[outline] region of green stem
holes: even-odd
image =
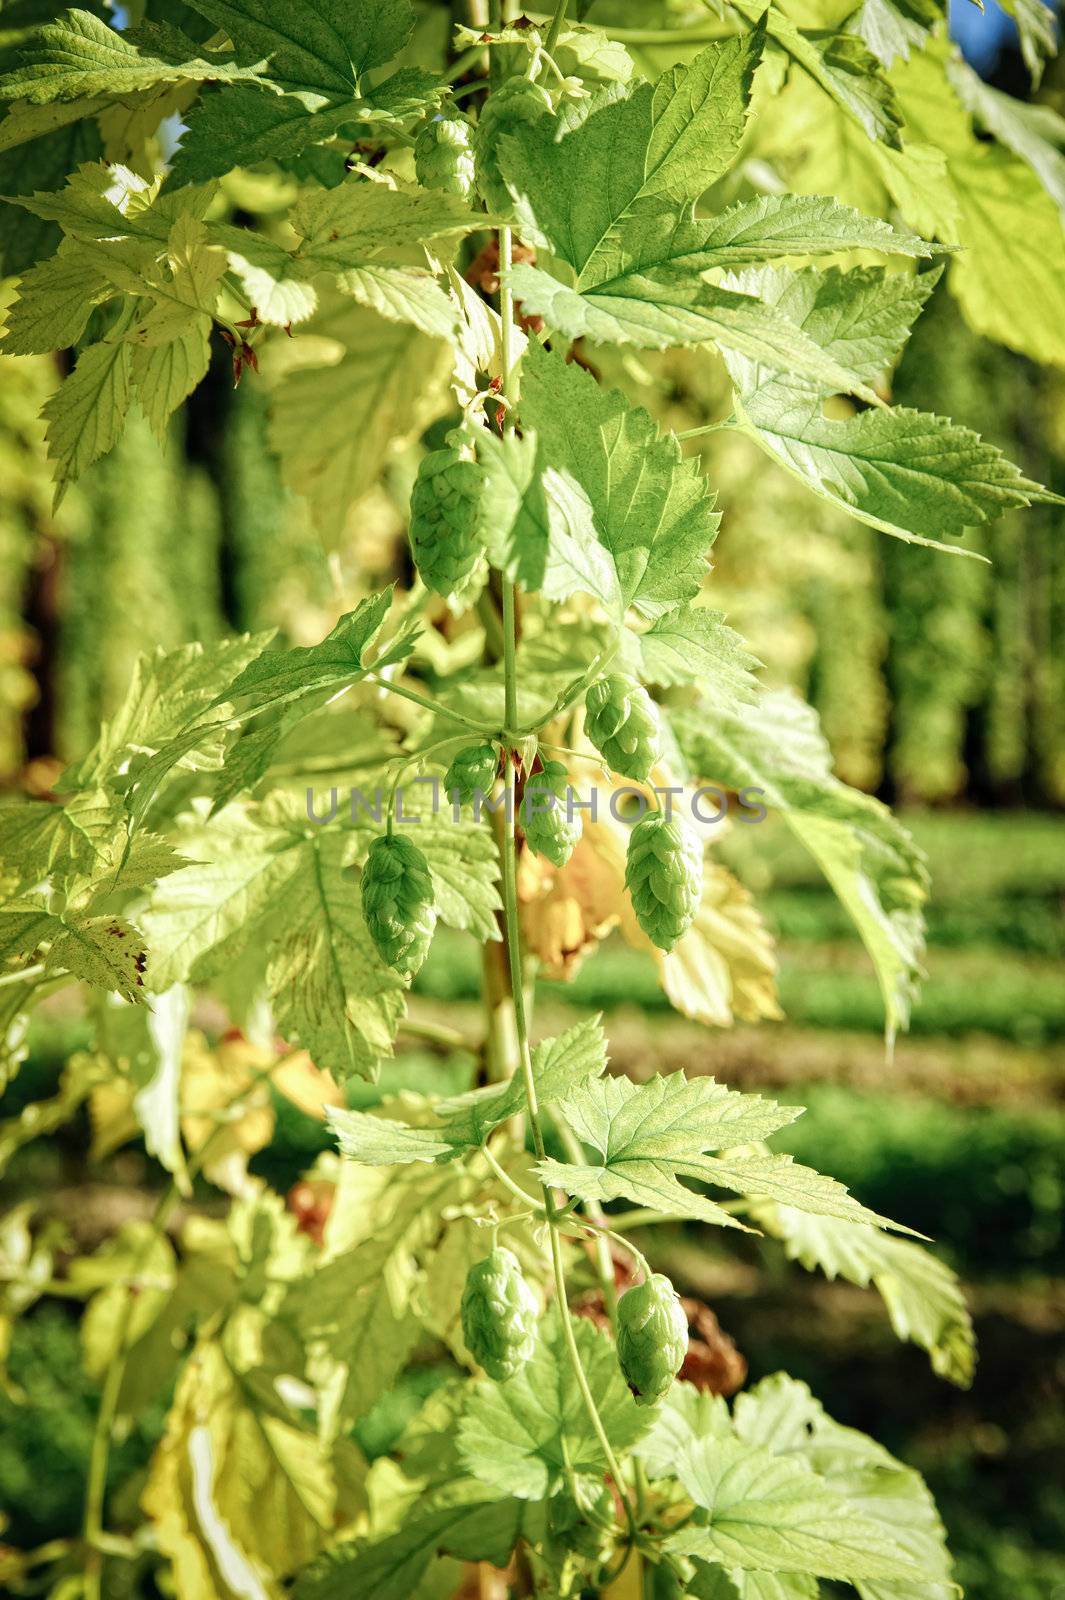
[[[45,973],[46,969],[44,962],[12,972],[0,975],[0,987],[11,985],[28,980],[34,980]]]
[[[606,28],[611,37],[626,44],[646,45],[697,44],[717,42],[728,36],[725,32],[702,29],[648,29],[612,27]]]
[[[446,74],[444,79],[445,83],[452,84],[470,68],[484,60],[486,53],[486,48],[482,43],[470,47],[459,56]],[[484,87],[480,83],[472,87]]]
[[[508,753],[506,772],[505,832],[503,854],[503,889],[504,913],[521,1069],[525,1083],[529,1124],[537,1157],[542,1161],[547,1154],[530,1049],[525,1006],[518,912],[515,795],[515,768]],[[576,1339],[568,1298],[558,1216],[549,1188],[540,1184],[549,1228],[551,1256],[560,1321],[573,1373],[609,1471],[623,1499],[631,1539],[636,1536],[634,1511],[625,1493],[624,1480],[585,1373]],[[510,645],[504,661],[508,681],[513,679],[513,614],[508,629],[505,615],[505,633],[510,633]],[[507,681],[508,700],[516,691],[516,682]]]
[[[418,705],[488,738],[498,737],[498,730],[445,706],[441,705],[418,693],[371,672],[367,674],[365,681]]]
[[[451,1051],[468,1051],[476,1055],[481,1047],[477,1043],[458,1031],[445,1026],[409,1017],[405,1017],[399,1024],[400,1031],[413,1038],[419,1039]]]
[[[526,1206],[532,1208],[538,1215],[543,1216],[546,1210],[545,1202],[529,1194],[508,1175],[485,1142],[480,1148],[497,1179],[517,1198]]]
[[[726,418],[719,421],[676,433],[675,437],[679,440],[683,441],[711,434],[718,431],[737,426],[738,420],[734,413]]]
[[[544,49],[549,55],[554,51],[564,21],[567,8],[568,0],[558,0],[554,14],[547,34],[544,41]]]
[[[585,693],[592,683],[611,662],[615,656],[620,646],[620,641],[616,640],[602,650],[579,677],[564,690],[546,716],[537,723],[518,730],[520,737],[536,731],[547,722],[553,721],[567,710]]]
[[[512,750],[508,749],[505,764],[505,791],[503,845],[503,910],[520,1066],[525,1081],[528,1119],[537,1156],[542,1161],[547,1154],[530,1049],[518,911],[515,770]],[[573,1374],[608,1469],[623,1500],[630,1540],[636,1539],[636,1522],[619,1464],[601,1418],[583,1366],[568,1300],[558,1214],[549,1188],[540,1183],[549,1230],[551,1257],[559,1315]],[[518,399],[513,377],[514,359],[513,340],[514,308],[509,276],[513,254],[511,229],[504,227],[499,232],[501,284],[500,297],[503,393],[514,403]],[[517,649],[514,583],[504,579],[502,592],[504,661],[505,719],[509,729],[516,725],[517,689]],[[512,422],[512,411],[507,414],[506,423]]]
[[[615,1224],[619,1229],[623,1229],[658,1224],[676,1223],[680,1218],[648,1208],[636,1208],[627,1211],[611,1214],[609,1218],[610,1223]]]

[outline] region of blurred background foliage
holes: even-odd
[[[783,1365],[831,1399],[836,1416],[869,1431],[924,1472],[941,1505],[966,1591],[976,1600],[1065,1600],[1065,981],[1065,516],[1047,507],[998,521],[983,543],[991,565],[951,559],[874,534],[812,499],[736,435],[705,440],[705,465],[725,511],[710,592],[765,662],[768,680],[796,684],[819,711],[842,777],[900,806],[931,859],[934,883],[926,989],[892,1067],[885,1066],[876,982],[836,900],[774,826],[735,830],[721,850],[760,897],[780,942],[782,1025],[715,1034],[672,1016],[641,958],[612,944],[568,986],[545,985],[544,1012],[606,1009],[616,1065],[635,1074],[684,1065],[809,1107],[780,1146],[846,1181],[866,1203],[932,1235],[964,1277],[975,1311],[980,1357],[974,1388],[957,1392],[933,1377],[919,1351],[896,1344],[876,1297],[772,1264],[755,1243],[725,1253],[707,1228],[655,1234],[676,1280],[709,1302],[757,1378]],[[0,359],[0,785],[48,791],[61,765],[89,746],[144,648],[275,624],[296,643],[318,637],[333,618],[337,589],[408,575],[401,511],[419,449],[394,457],[333,548],[323,547],[300,502],[283,490],[267,442],[267,394],[253,377],[236,389],[222,357],[161,450],[137,419],[54,516],[36,412],[58,375],[50,361]],[[76,1529],[97,1391],[83,1370],[75,1310],[51,1299],[16,1325],[0,1407],[0,1505],[26,1545]],[[1065,377],[975,337],[941,289],[923,316],[892,386],[897,402],[927,404],[979,430],[1036,478],[1065,493]],[[4,1205],[48,1193],[73,1230],[108,1232],[115,1194],[143,1193],[147,1210],[161,1174],[136,1145],[96,1159],[87,1114],[13,1160],[3,1187]],[[665,425],[684,430],[721,415],[723,396],[706,359],[674,353],[625,361],[625,379]],[[426,1009],[474,1007],[481,973],[472,943],[440,938],[417,984]],[[3,1118],[54,1089],[78,1025],[55,1015],[37,1026],[28,1063],[0,1103]],[[258,1168],[287,1193],[324,1143],[320,1127],[279,1100],[276,1135]],[[143,1416],[110,1463],[115,1493],[135,1496],[165,1408]],[[362,1426],[365,1448],[386,1448],[415,1390],[390,1397]],[[381,1091],[441,1078],[441,1061],[408,1052],[389,1069]],[[1016,89],[1014,58],[1006,51],[999,79]],[[447,1067],[462,1088],[462,1062]]]

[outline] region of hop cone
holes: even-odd
[[[628,842],[625,881],[639,925],[656,946],[668,952],[692,923],[701,898],[702,862],[698,842],[677,819],[667,820],[664,813],[657,811],[649,814],[634,826]]]
[[[523,1278],[518,1260],[508,1248],[498,1247],[469,1269],[461,1301],[461,1318],[464,1341],[473,1357],[496,1382],[504,1382],[516,1375],[532,1356],[535,1348],[539,1307],[535,1296]]]
[[[669,1279],[662,1274],[655,1274],[627,1291],[619,1298],[617,1349],[622,1372],[639,1404],[653,1404],[665,1395],[683,1363],[688,1347],[688,1323],[678,1297]]]
[[[461,804],[470,804],[477,793],[487,796],[491,792],[498,769],[498,756],[494,747],[488,743],[467,746],[459,751],[448,768],[444,780],[445,793],[450,796],[455,795]]]
[[[640,781],[646,780],[660,753],[659,725],[653,704],[643,687],[617,674],[599,678],[587,691],[585,732],[613,771]]]
[[[386,964],[406,976],[413,976],[422,965],[428,952],[436,922],[433,887],[428,864],[420,851],[405,837],[381,835],[372,843],[362,874],[361,885],[362,907],[367,927],[374,944]]]
[[[419,132],[414,149],[415,168],[418,180],[424,187],[449,193],[468,200],[474,192],[474,161],[471,138],[472,127],[463,117],[436,117]]]
[[[446,599],[468,578],[484,549],[480,532],[484,475],[481,468],[451,447],[430,453],[423,459],[411,497],[410,514],[410,540],[419,572],[426,585]]]
[[[490,94],[480,114],[474,137],[475,166],[477,186],[489,210],[508,212],[511,207],[511,199],[498,165],[499,140],[502,135],[512,131],[518,124],[534,122],[552,111],[551,99],[543,88],[523,77],[514,77],[506,80]]]
[[[557,867],[565,865],[581,836],[582,828],[581,818],[575,814],[571,821],[567,813],[568,775],[563,763],[548,760],[540,772],[533,775],[526,784],[519,814],[528,844],[536,852],[543,855]]]

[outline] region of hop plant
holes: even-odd
[[[414,148],[415,169],[418,180],[424,187],[449,193],[468,200],[474,194],[474,162],[471,125],[464,117],[453,116],[433,118],[419,133]]]
[[[522,76],[506,79],[489,96],[481,112],[474,136],[476,182],[481,195],[489,209],[499,212],[508,212],[512,203],[498,164],[499,138],[519,124],[535,122],[552,112],[552,104],[546,89]]]
[[[445,794],[456,796],[460,803],[469,804],[477,793],[484,795],[490,794],[498,769],[498,757],[495,747],[488,742],[464,747],[457,754],[446,771],[444,782]]]
[[[508,1248],[498,1247],[469,1269],[461,1301],[461,1320],[464,1340],[472,1356],[496,1382],[504,1382],[515,1376],[530,1359],[535,1349],[539,1307],[536,1297],[523,1278],[518,1260]]]
[[[528,845],[558,867],[565,866],[581,836],[582,824],[579,816],[570,816],[567,803],[568,777],[565,765],[556,761],[547,761],[540,772],[531,777],[525,787],[519,814]]]
[[[683,1363],[688,1347],[688,1326],[685,1314],[670,1280],[662,1274],[653,1274],[628,1290],[619,1298],[617,1321],[617,1351],[622,1372],[639,1404],[654,1404],[666,1394]]]
[[[367,927],[374,944],[385,963],[406,976],[412,976],[419,970],[428,953],[436,923],[436,912],[431,874],[424,856],[407,838],[394,835],[381,835],[373,841],[362,873],[361,888],[362,907]]]
[[[428,454],[422,461],[412,493],[410,509],[410,539],[415,561],[426,585],[445,598],[461,587],[473,570],[484,548],[480,531],[484,477],[482,469],[451,446]]]
[[[658,719],[653,703],[642,686],[617,674],[600,677],[587,691],[585,731],[612,771],[640,781],[645,781],[661,753]]]
[[[698,841],[678,819],[668,819],[662,811],[655,811],[642,818],[633,828],[628,844],[625,881],[639,925],[656,946],[668,952],[691,925],[700,901],[702,881],[702,861]]]

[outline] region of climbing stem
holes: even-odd
[[[544,40],[544,50],[549,55],[554,51],[566,15],[568,0],[558,0],[547,35]]]
[[[546,1154],[543,1125],[532,1066],[525,1001],[518,915],[515,788],[515,770],[512,754],[507,753],[503,850],[503,893],[505,926],[520,1064],[526,1091],[528,1120],[537,1157],[542,1160]],[[558,1214],[550,1190],[541,1183],[544,1207],[549,1229],[551,1257],[557,1304],[563,1335],[575,1379],[609,1471],[622,1497],[631,1539],[636,1535],[635,1517],[626,1493],[620,1467],[604,1426],[581,1359],[568,1300]],[[505,611],[504,625],[506,649],[504,661],[508,706],[516,690],[514,670],[515,666],[513,602]]]

